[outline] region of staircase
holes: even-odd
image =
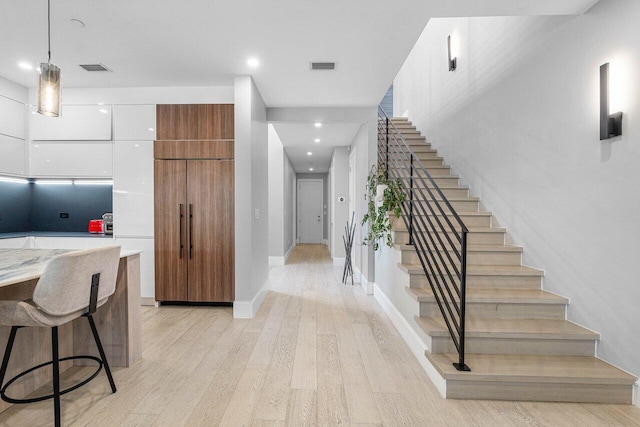
[[[480,211],[479,198],[470,196],[468,187],[459,185],[459,179],[407,118],[392,118],[391,122],[425,167],[468,229],[467,245],[465,361],[471,372],[458,371],[453,365],[459,357],[414,246],[409,244],[409,233],[403,220],[394,221],[394,248],[401,252],[400,270],[410,277],[407,292],[419,305],[419,315],[415,319],[418,334],[430,350],[424,354],[446,382],[446,398],[610,403],[631,404],[637,378],[595,357],[599,334],[565,319],[568,299],[542,289],[543,270],[522,265],[522,247],[505,244],[506,229],[493,226],[492,213]],[[409,167],[395,163],[396,168]]]

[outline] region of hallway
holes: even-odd
[[[118,393],[111,395],[104,375],[85,387],[63,396],[63,424],[77,426],[150,425],[187,426],[377,425],[394,426],[457,425],[461,426],[536,425],[569,426],[640,425],[640,410],[631,406],[447,400],[441,398],[377,302],[360,288],[339,283],[341,268],[333,267],[325,245],[298,245],[285,266],[270,268],[271,291],[254,319],[232,319],[232,308],[169,306],[143,309],[143,359],[131,368],[114,370]],[[0,426],[47,426],[51,417],[51,401],[11,409],[0,415]],[[75,380],[87,375],[88,368],[74,368],[67,371],[66,380]]]

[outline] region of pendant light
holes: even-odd
[[[38,113],[48,116],[55,117],[59,117],[61,96],[60,93],[60,68],[51,63],[51,35],[50,0],[47,0],[48,6],[48,63],[40,63],[40,71],[38,89],[38,104],[37,109]]]

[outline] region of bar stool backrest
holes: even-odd
[[[34,290],[33,301],[45,313],[56,316],[62,316],[82,310],[89,306],[91,290],[92,276],[100,272],[98,296],[98,301],[110,296],[115,292],[120,254],[120,246],[111,246],[102,248],[71,252],[54,257],[49,261]]]

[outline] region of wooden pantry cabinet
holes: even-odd
[[[155,297],[157,301],[196,302],[234,302],[234,174],[233,105],[157,105],[157,123],[158,139],[154,144],[155,264]]]

